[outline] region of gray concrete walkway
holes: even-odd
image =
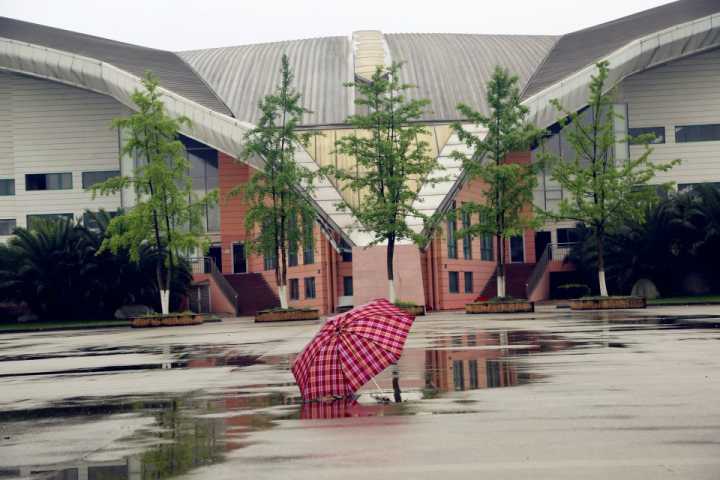
[[[673,307],[605,313],[575,313],[544,306],[537,314],[487,317],[448,312],[417,319],[398,369],[404,402],[381,405],[364,389],[357,405],[324,410],[302,407],[288,366],[319,327],[319,323],[255,325],[247,319],[235,319],[218,324],[151,330],[102,330],[6,335],[0,336],[0,478],[108,478],[160,478],[177,477],[198,479],[277,478],[503,478],[604,479],[720,478],[720,317],[719,307]],[[378,379],[390,398],[391,376],[387,370]]]

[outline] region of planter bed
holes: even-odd
[[[400,309],[413,316],[425,316],[425,307],[421,305],[395,305]]]
[[[302,321],[315,320],[319,319],[319,310],[317,309],[307,308],[309,309],[275,309],[258,311],[255,316],[255,323],[275,322],[294,321]]]
[[[589,297],[572,300],[570,306],[572,310],[597,310],[620,309],[631,309],[646,308],[646,299],[643,297]]]
[[[160,327],[181,326],[198,325],[204,323],[204,314],[184,313],[177,313],[179,314],[158,315],[137,317],[131,318],[131,326],[134,328],[145,328]]]
[[[467,314],[482,314],[505,313],[530,313],[534,312],[534,303],[526,300],[508,300],[504,301],[497,301],[475,302],[466,305],[465,310]]]

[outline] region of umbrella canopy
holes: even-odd
[[[292,370],[304,399],[309,400],[331,397],[347,397],[352,395],[368,381],[391,364],[399,359],[414,318],[385,299],[379,299],[329,319],[296,359],[293,365]]]

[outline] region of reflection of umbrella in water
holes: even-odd
[[[370,417],[382,415],[385,407],[384,405],[364,405],[359,403],[356,398],[347,398],[328,402],[314,401],[306,402],[302,405],[301,414],[301,419],[327,419],[357,417]]]
[[[296,359],[292,369],[304,400],[324,399],[336,397],[346,398],[351,396],[367,382],[380,372],[399,359],[414,318],[386,300],[379,299],[329,319]]]

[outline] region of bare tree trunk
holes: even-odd
[[[598,255],[598,277],[600,293],[601,297],[607,297],[608,293],[605,276],[604,263],[604,249],[603,234],[602,230],[596,230],[596,236]]]
[[[505,266],[505,262],[504,255],[505,257],[504,239],[498,234],[496,236],[498,247],[497,279],[497,298],[504,298],[506,295]]]
[[[388,298],[391,303],[395,303],[397,299],[396,300],[396,295],[394,281],[394,269],[393,264],[394,256],[395,238],[393,234],[388,240],[386,260],[387,262],[388,293]]]

